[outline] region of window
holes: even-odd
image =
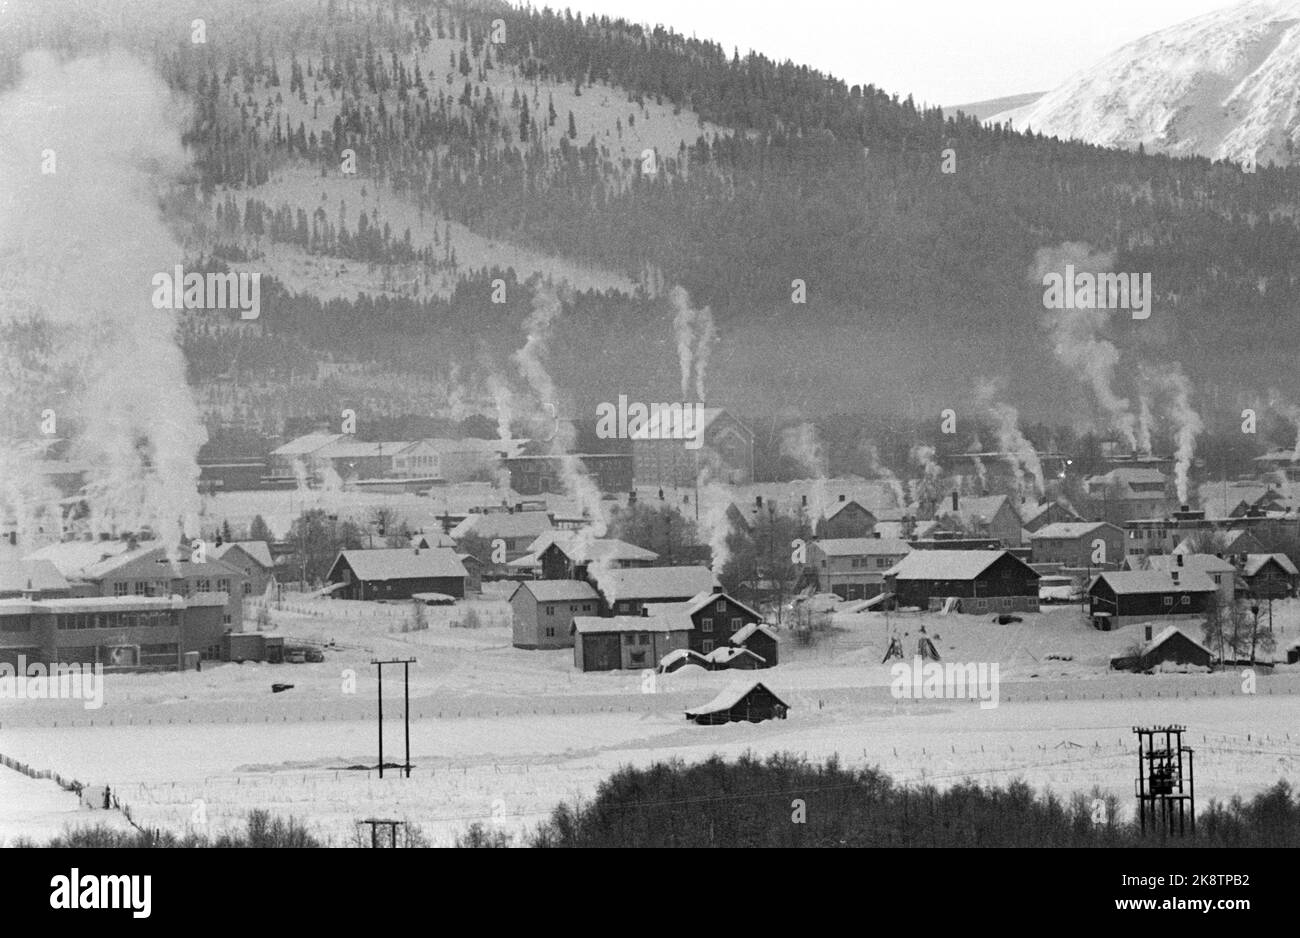
[[[590,611],[591,607],[590,603],[582,603],[582,612],[586,612]]]
[[[623,643],[626,645],[634,645],[636,637],[634,633],[624,633],[623,638]]]
[[[251,595],[252,585],[250,581],[245,581],[243,585],[243,594],[247,596]]]
[[[1190,605],[1190,597],[1184,594],[1180,599],[1180,605]]]
[[[1163,599],[1163,604],[1166,606],[1173,606],[1173,596],[1164,596]]]
[[[218,591],[229,593],[230,591],[230,581],[227,579],[221,579],[217,581],[217,587]]]
[[[199,579],[196,583],[196,592],[203,593],[211,592],[211,581],[208,579]]]
[[[134,595],[139,596],[148,596],[148,583],[145,581],[136,581],[134,584]]]
[[[618,612],[622,613],[626,613],[630,611],[629,607],[631,603],[625,602],[617,602],[617,608]]]
[[[128,595],[129,584],[126,582],[117,582],[113,584],[114,592],[114,596],[123,597]]]
[[[545,607],[545,614],[548,616],[552,616],[556,613],[554,611],[554,606],[549,605]]]
[[[707,640],[707,639],[702,642],[702,653],[707,654],[711,652],[714,648],[714,644],[712,640]]]
[[[545,630],[546,637],[554,637],[555,631],[553,627],[547,627]]]
[[[731,620],[731,629],[733,632],[738,630],[742,627],[743,623],[741,617],[733,617]]]
[[[710,617],[703,617],[701,624],[701,628],[703,632],[710,633],[713,631],[713,619]]]
[[[223,614],[223,625],[230,625],[232,620],[231,614]]]
[[[893,565],[894,561],[893,558],[876,558],[875,565],[877,569],[886,569]]]
[[[650,637],[649,633],[640,633],[638,636],[638,645],[646,645],[650,644]]]
[[[14,633],[19,632],[27,632],[31,630],[30,619],[26,616],[5,616],[0,618],[0,632]]]
[[[718,600],[716,607],[716,611],[720,613],[725,612],[726,606],[725,600]]]
[[[630,653],[630,663],[633,665],[645,665],[646,653],[643,651],[638,651]]]

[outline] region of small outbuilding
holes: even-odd
[[[1146,641],[1137,655],[1122,655],[1111,657],[1111,668],[1115,670],[1127,670],[1146,671],[1165,666],[1187,666],[1209,669],[1213,663],[1214,655],[1210,650],[1175,626],[1168,626],[1152,638],[1153,626],[1148,624],[1145,628]]]
[[[711,670],[711,663],[705,656],[688,648],[681,648],[668,653],[661,659],[658,669],[659,673],[673,673],[688,665],[693,665],[705,670]]]
[[[716,649],[704,657],[710,662],[713,670],[753,670],[765,668],[767,665],[763,658],[748,649],[731,646],[724,646]]]
[[[750,623],[733,634],[730,640],[731,646],[748,649],[764,661],[763,668],[774,667],[778,662],[778,649],[779,645],[777,634],[768,626],[757,623]]]
[[[759,722],[774,718],[785,719],[790,707],[760,681],[747,680],[733,683],[724,688],[713,700],[702,706],[685,710],[685,716],[700,725],[715,725],[730,722]]]

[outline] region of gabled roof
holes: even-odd
[[[294,439],[271,451],[271,455],[288,457],[309,455],[329,444],[343,438],[344,434],[318,433],[310,433]]]
[[[69,588],[69,583],[50,560],[20,560],[14,561],[0,562],[0,592],[22,592],[29,589],[40,592],[63,591]]]
[[[412,446],[411,441],[371,442],[358,441],[350,435],[344,435],[337,439],[329,442],[317,450],[313,451],[312,455],[323,458],[336,459],[353,459],[395,455]]]
[[[394,548],[396,549],[342,550],[329,571],[332,577],[341,560],[345,560],[357,578],[366,581],[381,581],[424,578],[461,578],[466,576],[465,568],[453,550],[446,548],[417,549],[411,548]]]
[[[506,538],[535,537],[554,528],[548,512],[531,510],[514,512],[500,511],[469,514],[452,532],[452,536],[458,539],[470,533],[487,538],[499,537]]]
[[[1005,550],[914,550],[891,568],[885,572],[885,576],[893,576],[900,580],[962,580],[975,579],[1004,556],[1010,556],[1023,566],[1028,574],[1036,579],[1039,575],[1026,564]]]
[[[29,553],[24,559],[29,560],[49,560],[66,577],[81,577],[86,569],[95,565],[106,559],[126,552],[130,548],[126,541],[70,541],[53,543]]]
[[[1271,560],[1275,562],[1288,574],[1293,576],[1300,575],[1295,565],[1286,554],[1278,553],[1271,554],[1248,554],[1242,572],[1246,577],[1253,577]]]
[[[624,600],[650,599],[693,598],[704,592],[710,592],[717,583],[716,578],[710,570],[701,566],[663,566],[593,570],[591,574],[597,587],[609,602]]]
[[[1170,625],[1152,638],[1143,648],[1142,655],[1146,655],[1176,635],[1180,635],[1186,640],[1213,658],[1213,653],[1200,642],[1190,636],[1176,626]]]
[[[746,625],[732,635],[730,641],[734,644],[743,644],[755,634],[761,633],[769,637],[775,641],[779,640],[775,631],[763,624],[755,623],[751,623]]]
[[[1032,539],[1074,539],[1083,537],[1102,527],[1106,527],[1119,529],[1115,526],[1102,521],[1095,522],[1057,522],[1048,524],[1028,536]]]
[[[582,537],[579,532],[561,532],[552,542],[541,550],[538,555],[553,547],[561,551],[572,563],[655,561],[659,555],[654,552],[615,538],[600,538]]]
[[[214,548],[212,553],[220,559],[233,548],[238,547],[263,567],[269,569],[274,566],[269,546],[265,541],[233,541],[224,543]]]
[[[882,538],[841,538],[819,539],[814,542],[824,555],[837,557],[844,556],[903,555],[909,553],[913,548],[903,539],[880,537]]]
[[[1206,573],[1188,569],[1179,572],[1179,582],[1174,584],[1171,572],[1154,570],[1132,571],[1112,571],[1099,574],[1089,586],[1089,593],[1097,582],[1104,580],[1117,595],[1176,593],[1215,592],[1216,586]]]
[[[518,592],[526,590],[539,602],[564,602],[597,600],[598,594],[588,582],[575,580],[535,580],[522,582],[511,594],[510,601]]]
[[[1145,558],[1146,569],[1163,571],[1178,570],[1194,570],[1209,574],[1220,573],[1234,573],[1236,568],[1231,562],[1212,554],[1189,554],[1172,555],[1150,555]],[[1182,567],[1178,565],[1178,558],[1182,558]]]
[[[680,648],[667,653],[660,660],[660,666],[665,667],[680,659],[686,659],[690,663],[700,666],[704,666],[708,664],[708,660],[700,653],[688,648]]]
[[[689,631],[694,627],[688,617],[676,615],[648,615],[646,616],[619,616],[609,617],[587,616],[575,616],[571,631],[582,634],[640,632],[672,632]]]
[[[761,663],[766,663],[766,659],[749,649],[741,647],[729,646],[719,646],[703,657],[713,663],[726,664],[743,655],[749,655]]]
[[[828,521],[834,518],[839,514],[849,508],[854,507],[870,516],[874,519],[874,514],[867,508],[854,499],[847,499],[847,500],[833,503],[832,507],[824,513],[824,519]]]
[[[710,589],[699,593],[687,600],[678,602],[650,604],[647,607],[651,614],[675,612],[684,614],[692,617],[711,603],[719,599],[725,599],[737,606],[755,620],[760,622],[764,619],[761,614],[729,594]]]
[[[163,577],[178,579],[200,576],[244,578],[244,571],[210,554],[204,562],[192,562],[190,550],[179,548],[174,559],[169,560],[164,546],[152,547],[142,547],[110,557],[85,569],[84,578],[94,581],[101,580],[111,575],[151,579]]]
[[[710,702],[699,707],[691,708],[685,711],[687,716],[700,716],[729,710],[755,690],[761,688],[769,693],[781,704],[788,707],[784,702],[760,681],[754,680],[741,680],[732,683],[723,688]]]
[[[948,502],[946,508],[938,508],[935,513],[936,517],[960,518],[964,521],[982,520],[991,521],[1003,507],[1009,507],[1015,513],[1016,507],[1006,495],[994,495],[996,496],[959,497],[957,510],[953,510]]]

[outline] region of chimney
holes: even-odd
[[[959,496],[957,491],[953,491],[952,496],[952,510],[955,512],[959,511]]]
[[[1146,641],[1150,642],[1153,637],[1153,627],[1151,623],[1147,623],[1144,628],[1144,637]]]

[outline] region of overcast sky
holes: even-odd
[[[1049,90],[1128,41],[1233,3],[1229,0],[1096,0],[1067,6],[1052,0],[700,0],[537,0],[531,5],[618,16],[652,25],[661,23],[682,33],[720,42],[726,48],[754,49],[776,60],[790,59],[829,72],[851,84],[872,84],[928,104],[953,105],[1027,92]],[[1068,11],[1085,9],[1086,16],[1070,16]]]

